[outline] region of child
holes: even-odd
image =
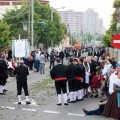
[[[89,74],[90,76],[88,69],[88,67],[86,65],[85,72],[86,70],[85,74],[85,78],[84,91],[85,97],[88,97],[88,93],[89,81]]]
[[[96,71],[96,75],[94,76],[92,80],[91,91],[91,96],[89,97],[93,97],[93,90],[94,92],[95,90],[96,94],[94,97],[98,97],[98,87],[100,84],[100,76],[97,74],[100,72]]]

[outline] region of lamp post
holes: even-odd
[[[53,15],[54,9],[57,9],[55,10],[60,9],[64,9],[66,7],[56,8],[52,9],[54,8],[52,6],[51,8],[51,22],[53,22]],[[51,40],[51,48],[53,48],[53,40]]]

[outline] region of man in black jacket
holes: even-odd
[[[66,71],[67,70],[65,65],[61,64],[61,60],[62,59],[58,58],[55,60],[57,61],[57,65],[53,67],[53,68],[50,72],[51,78],[55,80],[55,86],[58,98],[58,104],[56,105],[62,105],[61,99],[62,95],[61,94],[61,90],[63,93],[64,101],[64,105],[68,105],[67,100],[67,91],[66,84],[67,80],[66,75],[67,74]]]
[[[23,87],[25,93],[26,99],[26,104],[31,104],[29,101],[29,99],[28,95],[29,97],[27,82],[27,75],[29,75],[29,72],[27,66],[24,65],[24,61],[22,59],[20,62],[20,66],[16,67],[14,73],[15,74],[17,74],[16,78],[17,82],[17,90],[18,100],[18,104],[21,104],[21,91]]]
[[[80,63],[79,65],[79,60],[78,59],[74,59],[74,64],[75,64],[77,69],[76,72],[76,78],[75,76],[76,80],[76,89],[77,97],[78,97],[77,101],[81,101],[82,97],[81,92],[83,79],[82,76],[82,69]]]
[[[88,56],[92,56],[93,53],[91,48],[88,52]]]
[[[85,78],[85,66],[83,64],[84,58],[80,58],[79,61],[79,62],[81,69],[82,79],[83,79],[80,91],[80,96],[81,96],[80,100],[83,100],[84,94],[84,90]]]
[[[69,61],[70,63],[67,67],[67,75],[68,81],[69,91],[70,99],[69,103],[75,103],[76,101],[76,81],[75,76],[76,78],[76,72],[77,68],[76,67],[73,63],[73,58],[70,58]]]
[[[61,49],[61,52],[59,53],[59,57],[62,61],[62,63],[63,65],[64,53]]]
[[[3,92],[7,91],[4,89],[4,87],[7,81],[8,75],[8,70],[6,61],[6,57],[4,53],[3,52],[0,56],[0,60],[1,58],[0,63],[0,95],[7,95]]]

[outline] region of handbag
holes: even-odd
[[[118,107],[120,107],[120,92],[117,93],[118,103]]]

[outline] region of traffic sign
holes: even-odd
[[[112,44],[114,48],[118,48],[119,50],[120,46],[120,34],[117,34],[113,36],[112,40]]]

